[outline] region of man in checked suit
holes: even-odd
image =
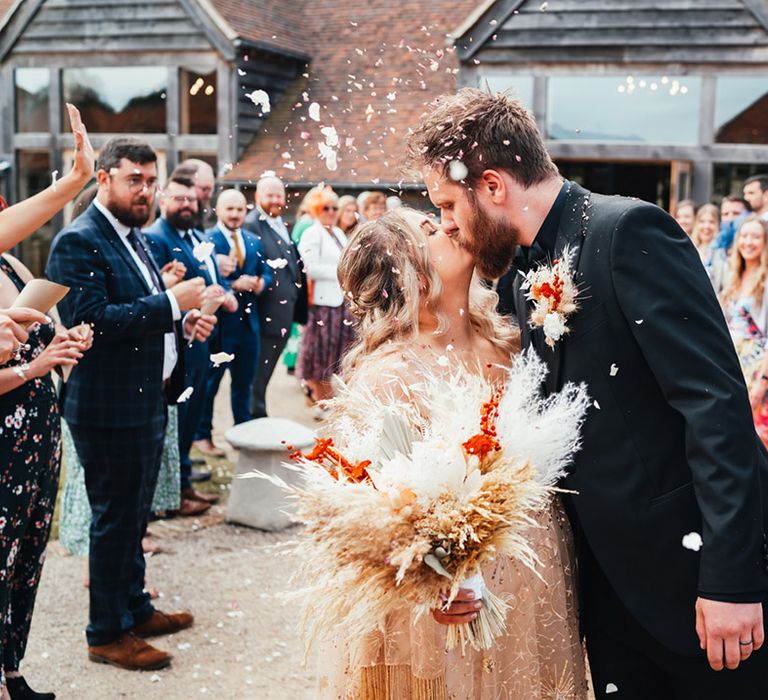
[[[298,251],[281,216],[286,204],[285,189],[282,181],[274,176],[265,176],[258,181],[256,191],[256,207],[246,218],[246,227],[259,237],[267,263],[273,271],[273,282],[259,298],[260,338],[260,357],[252,390],[251,411],[253,418],[266,417],[266,390],[274,370],[288,340],[293,322],[304,325],[307,320],[308,304],[306,278]]]
[[[98,196],[90,207],[54,239],[46,271],[48,278],[72,289],[58,308],[63,322],[68,326],[86,322],[94,328],[94,345],[87,357],[73,371],[62,394],[63,414],[69,425],[85,475],[87,493],[93,514],[90,532],[90,614],[86,632],[90,660],[132,670],[148,670],[167,666],[172,656],[144,642],[143,637],[172,633],[193,624],[191,613],[166,614],[154,609],[144,589],[145,564],[141,543],[158,474],[167,417],[167,402],[174,402],[183,389],[182,335],[202,341],[209,336],[217,319],[194,310],[200,306],[205,285],[201,278],[180,282],[168,292],[140,231],[153,205],[157,181],[156,155],[149,145],[137,139],[116,137],[104,144],[97,165]]]
[[[193,180],[173,175],[160,195],[161,216],[144,233],[156,262],[161,269],[171,264],[182,279],[204,279],[206,299],[224,297],[223,313],[234,313],[237,309],[237,301],[229,289],[229,283],[220,272],[213,254],[203,255],[204,232],[194,229],[199,203]],[[210,478],[210,472],[193,472],[189,453],[205,400],[206,387],[211,368],[210,353],[217,351],[210,348],[216,336],[209,341],[193,341],[184,345],[185,388],[192,390],[192,395],[179,405],[179,443],[181,466],[180,472],[181,499],[179,514],[189,516],[199,515],[218,501],[218,497],[200,492],[193,488],[192,482]]]

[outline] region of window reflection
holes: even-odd
[[[181,134],[217,134],[217,94],[216,71],[204,74],[182,69],[180,81],[181,129]]]
[[[106,133],[166,133],[167,69],[162,67],[135,67],[64,69],[62,76],[64,102],[71,102],[79,108],[90,131]],[[63,123],[68,123],[65,114]]]
[[[533,92],[534,80],[532,76],[526,75],[502,74],[480,75],[478,87],[482,90],[488,90],[492,93],[505,92],[509,91],[509,94],[520,102],[527,110],[533,110]]]
[[[669,144],[694,144],[698,142],[701,80],[695,77],[647,76],[632,75],[584,77],[556,76],[549,79],[548,137],[552,139]]]
[[[721,143],[741,143],[768,144],[768,81],[763,77],[719,77],[717,83],[715,113],[715,141]]]
[[[50,72],[48,68],[20,68],[15,70],[16,122],[16,131],[21,133],[38,132],[49,132],[49,106]]]

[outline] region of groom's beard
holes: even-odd
[[[509,269],[517,248],[517,241],[519,237],[519,230],[512,224],[492,219],[475,200],[471,202],[475,216],[467,235],[460,236],[459,242],[474,258],[479,272],[482,277],[489,279],[495,279],[504,275]]]

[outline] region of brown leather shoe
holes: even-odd
[[[127,633],[107,645],[88,646],[88,656],[91,661],[98,663],[107,664],[128,670],[141,670],[145,671],[154,670],[166,667],[171,663],[171,655],[152,646],[132,633]]]
[[[192,446],[197,449],[202,453],[206,455],[218,458],[222,458],[226,456],[226,454],[222,449],[215,446],[211,440],[207,439],[193,441]]]
[[[191,500],[185,498],[181,498],[180,507],[177,513],[182,516],[196,516],[206,512],[211,507],[210,504]]]
[[[208,494],[198,491],[192,487],[182,490],[181,494],[182,498],[203,503],[214,504],[218,503],[219,499],[219,495]]]
[[[194,618],[191,612],[184,612],[168,614],[158,610],[155,610],[150,618],[144,623],[134,626],[131,630],[131,634],[144,638],[176,633],[181,630],[191,627],[194,622]]]

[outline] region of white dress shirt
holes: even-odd
[[[170,303],[174,322],[181,319],[181,312],[175,297],[171,292],[158,289],[153,280],[149,270],[139,257],[126,237],[131,232],[131,227],[127,226],[118,220],[99,200],[95,198],[94,205],[104,215],[113,227],[143,276],[149,288],[155,293],[165,293]],[[171,332],[164,335],[164,346],[163,369],[162,377],[164,381],[170,378],[177,363],[178,358],[175,333]]]
[[[260,217],[266,220],[271,229],[277,233],[282,238],[284,242],[290,244],[291,240],[287,227],[280,216],[274,217],[269,216],[261,207],[257,207]]]

